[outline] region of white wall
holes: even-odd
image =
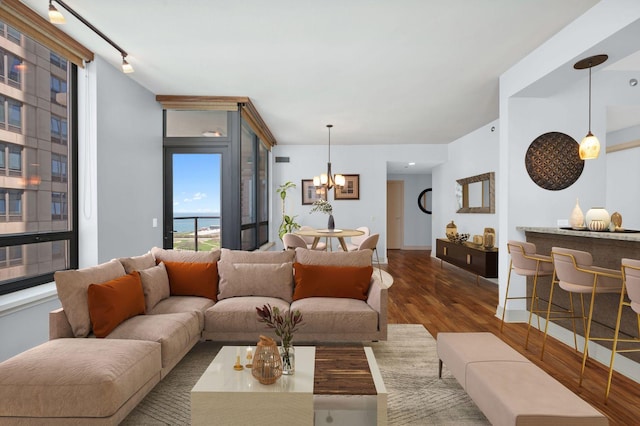
[[[388,180],[404,181],[404,221],[403,244],[402,250],[426,250],[431,249],[432,223],[432,214],[425,214],[418,206],[418,197],[422,191],[432,187],[432,182],[431,175],[421,174],[388,174]],[[430,196],[433,197],[433,190]]]
[[[155,245],[162,245],[162,110],[152,94],[97,56],[95,61],[87,65],[86,71],[79,70],[79,116],[92,118],[81,122],[79,132],[79,163],[80,267],[90,266],[118,257],[142,254]],[[0,361],[48,340],[48,312],[61,306],[52,283],[0,297]],[[158,218],[159,227],[151,228],[153,216]]]
[[[433,169],[433,189],[434,187],[432,244],[435,248],[435,239],[445,237],[445,227],[452,219],[457,226],[459,233],[477,234],[482,235],[485,227],[490,227],[496,229],[496,239],[500,239],[497,229],[498,223],[498,214],[472,213],[457,213],[457,202],[455,192],[456,180],[490,172],[496,172],[495,176],[496,194],[501,182],[501,176],[498,172],[499,144],[498,119],[457,140],[449,145],[449,161]],[[502,200],[496,196],[496,210]],[[431,255],[435,257],[434,250]]]
[[[430,162],[438,163],[447,160],[447,145],[340,145],[332,147],[332,169],[333,173],[360,174],[360,200],[334,200],[334,191],[330,190],[329,199],[333,207],[336,228],[356,228],[360,226],[368,226],[372,233],[380,233],[378,248],[382,262],[386,260],[386,196],[387,162],[403,161]],[[289,163],[272,163],[272,231],[271,240],[277,242],[279,248],[283,247],[277,234],[279,224],[281,220],[281,207],[279,195],[274,190],[285,181],[292,181],[297,186],[287,197],[286,214],[297,215],[296,220],[299,224],[322,228],[327,227],[327,216],[319,213],[309,214],[311,206],[301,204],[301,179],[310,179],[327,170],[327,147],[306,145],[278,145],[273,148],[272,160],[278,156],[291,158]]]

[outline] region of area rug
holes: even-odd
[[[387,341],[366,344],[372,347],[388,393],[388,425],[490,425],[488,421],[445,367],[442,380],[438,378],[438,363],[435,340],[422,325],[397,325],[391,324],[389,328]],[[121,425],[190,425],[190,391],[223,344],[211,342],[201,342],[196,345],[170,373],[146,397],[130,414]],[[339,419],[335,419],[334,424],[340,424]]]

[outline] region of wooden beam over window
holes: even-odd
[[[26,35],[80,67],[84,67],[84,62],[91,62],[94,58],[94,53],[65,33],[56,27],[47,20],[19,1],[17,0],[0,0],[0,20],[11,26]],[[46,2],[43,2],[43,7],[47,6]]]
[[[251,127],[261,140],[269,149],[278,143],[253,104],[249,97],[222,96],[190,96],[168,95],[157,95],[156,100],[162,105],[163,109],[176,110],[215,110],[236,111],[240,110],[242,117]]]

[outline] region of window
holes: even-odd
[[[0,95],[0,129],[9,130],[21,136],[0,140],[0,269],[0,295],[53,281],[53,271],[78,267],[77,202],[77,178],[73,178],[77,167],[77,118],[73,107],[76,103],[77,67],[62,57],[5,24],[0,23],[0,36],[22,45],[21,57],[2,50],[1,81],[13,87],[9,93],[19,92],[14,98]],[[51,60],[31,62],[29,58],[43,58]],[[47,122],[51,127],[50,137],[46,131]],[[40,84],[50,80],[50,86]],[[49,98],[52,102],[41,102]]]
[[[55,76],[51,75],[51,102],[61,105],[65,105],[64,99],[66,99],[67,89],[67,82]]]
[[[52,220],[65,220],[68,218],[67,207],[66,193],[52,192],[51,215]]]
[[[0,96],[0,128],[20,133],[22,132],[22,102],[16,100],[8,97]]]
[[[61,117],[51,115],[51,141],[63,145],[67,145],[68,141],[68,129],[67,120]]]
[[[52,181],[59,182],[67,182],[67,157],[63,155],[57,154],[52,154]]]

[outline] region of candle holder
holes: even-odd
[[[260,335],[260,341],[257,343],[255,356],[253,357],[252,374],[261,384],[273,384],[282,376],[282,362],[276,342],[271,338]]]
[[[252,361],[253,357],[252,353],[252,349],[251,347],[247,347],[247,351],[246,358],[248,362],[245,365],[246,368],[252,368],[253,366]]]

